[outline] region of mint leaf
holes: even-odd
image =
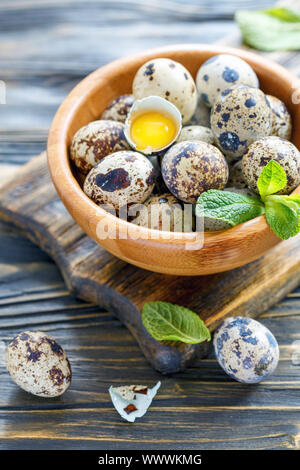
[[[142,321],[145,327],[148,331],[156,340],[161,341],[167,340],[174,341],[180,341],[185,343],[194,344],[202,342],[211,338],[210,333],[204,323],[197,314],[186,308],[166,302],[158,301],[153,302],[149,302],[144,305],[142,311]]]
[[[276,7],[265,10],[265,13],[283,20],[289,22],[299,22],[300,20],[300,13],[294,10],[288,9],[290,8],[279,7]]]
[[[298,194],[292,194],[288,196],[283,195],[281,196],[272,195],[274,196],[269,196],[267,199],[271,204],[275,202],[275,204],[279,203],[282,204],[291,209],[297,214],[298,222],[298,233],[300,230],[300,195]]]
[[[268,196],[265,202],[265,212],[267,221],[270,227],[278,237],[285,240],[298,234],[300,228],[299,223],[300,209],[298,208],[290,207],[287,203],[288,196],[285,199],[283,203],[282,196],[277,196],[277,200],[274,196]]]
[[[203,216],[228,222],[233,226],[243,223],[260,215],[264,214],[264,205],[260,200],[254,197],[227,191],[213,190],[209,190],[209,191],[202,193],[197,202],[196,215],[199,217]]]
[[[287,177],[285,171],[280,164],[273,160],[270,160],[267,164],[263,169],[258,179],[257,184],[261,198],[263,199],[267,196],[276,193],[281,190],[286,186],[287,182]]]
[[[257,49],[268,51],[283,50],[296,50],[300,49],[300,19],[297,13],[284,8],[275,8],[270,10],[260,11],[241,10],[236,12],[235,19],[241,30],[243,37],[245,43]]]
[[[278,196],[276,197],[280,197],[281,200],[285,200],[292,201],[298,204],[299,206],[300,204],[300,194],[291,194],[287,196]]]

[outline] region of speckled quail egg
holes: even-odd
[[[227,185],[229,187],[242,188],[246,188],[247,186],[243,176],[242,169],[242,160],[238,160],[238,161],[231,165],[229,165],[229,177]]]
[[[102,114],[101,119],[104,120],[110,120],[125,123],[128,114],[131,108],[134,103],[134,99],[133,95],[129,94],[124,94],[114,99],[106,108]]]
[[[189,125],[199,125],[207,127],[210,127],[210,108],[207,107],[200,97],[198,97],[197,106],[195,111],[193,115],[187,123]]]
[[[138,211],[137,217],[132,222],[138,225],[154,229],[175,232],[180,232],[184,231],[184,214],[182,205],[171,193],[167,193],[159,195],[153,195],[149,197],[141,207],[131,207],[130,211],[134,210]],[[189,231],[192,230],[191,226]]]
[[[25,331],[17,335],[9,344],[7,348],[5,357],[7,369],[14,382],[24,390],[34,395],[42,397],[54,397],[62,395],[69,387],[71,383],[71,367],[65,352],[54,338],[45,333],[37,331]]]
[[[191,126],[187,126],[183,127],[176,142],[180,142],[188,140],[192,141],[196,140],[203,141],[207,143],[212,144],[214,143],[214,137],[213,133],[210,128],[202,126],[190,125]]]
[[[261,172],[264,167],[270,160],[274,160],[284,168],[287,178],[287,185],[278,194],[289,194],[296,186],[300,184],[300,154],[298,150],[291,142],[276,136],[269,136],[260,139],[250,145],[248,151],[244,156],[242,160],[242,170],[244,178],[249,188],[258,193],[257,181]]]
[[[84,185],[84,192],[98,205],[108,204],[118,209],[127,204],[136,203],[143,203],[151,194],[154,188],[156,173],[154,168],[148,158],[138,152],[130,151],[120,151],[112,154],[106,157],[102,160],[91,170],[86,179]]]
[[[222,153],[215,147],[205,142],[195,141],[185,141],[173,145],[166,153],[163,158],[161,168],[163,177],[166,185],[171,193],[184,202],[195,203],[202,192],[212,189],[221,189],[226,185],[228,177],[228,165]]]
[[[133,94],[135,99],[141,99],[148,96],[159,96],[171,102],[178,108],[182,115],[182,119],[183,123],[187,123],[193,115],[196,109],[197,101],[197,93],[195,83],[190,73],[182,64],[167,58],[157,58],[149,61],[139,68],[134,78],[133,85]]]
[[[292,132],[292,122],[291,117],[284,103],[278,98],[271,95],[266,95],[266,99],[269,104],[272,111],[272,118],[273,116],[272,125],[272,129],[271,134],[285,139],[290,140]]]
[[[207,217],[204,217],[203,224],[204,222],[204,231],[216,231],[225,230],[233,227],[232,226],[232,225],[225,221],[220,220]],[[229,187],[224,189],[224,191],[234,192],[234,193],[247,195],[248,196],[255,196],[255,194],[247,188],[246,188]]]
[[[241,84],[249,85],[255,87],[259,87],[259,81],[254,71],[248,63],[241,59],[235,56],[227,54],[221,54],[212,57],[202,64],[197,74],[196,81],[197,88],[201,98],[206,105],[212,107],[220,93],[234,85]]]
[[[271,332],[262,324],[252,319],[243,317],[232,317],[226,319],[220,326],[215,333],[213,342],[217,360],[226,373],[232,378],[240,382],[249,383],[256,383],[261,381],[274,372],[277,366],[279,358],[279,349],[277,341]]]
[[[211,127],[215,137],[217,145],[226,156],[229,162],[240,157],[246,152],[249,145],[258,139],[271,133],[272,114],[271,110],[266,101],[264,93],[259,89],[243,85],[238,85],[226,90],[226,94],[222,93],[213,106],[211,114]]]
[[[130,149],[130,146],[125,137],[124,130],[124,124],[118,122],[106,120],[99,120],[97,121],[91,122],[77,131],[73,138],[70,150],[70,155],[71,159],[78,168],[86,174],[101,160],[106,156],[116,151]]]

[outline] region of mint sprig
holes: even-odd
[[[300,232],[300,195],[296,194],[286,195],[282,195],[274,194],[284,189],[287,183],[287,177],[285,171],[280,164],[272,159],[263,169],[257,181],[257,185],[261,200],[255,197],[224,191],[214,190],[210,190],[204,193],[198,198],[196,212],[197,216],[202,216],[225,221],[234,226],[254,218],[265,213],[269,226],[278,237],[285,240],[296,235]]]
[[[142,311],[142,322],[152,337],[159,341],[178,341],[190,344],[200,343],[211,338],[209,330],[197,314],[186,308],[175,304],[161,301],[155,301],[144,304]]]

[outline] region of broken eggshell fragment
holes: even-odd
[[[125,127],[124,131],[127,141],[132,148],[147,155],[151,155],[153,153],[161,151],[169,147],[177,138],[181,132],[182,124],[182,119],[179,110],[170,102],[158,96],[149,96],[135,102],[129,113],[125,123]],[[164,145],[157,147],[150,142],[143,148],[139,148],[132,134],[132,127],[135,120],[141,116],[145,115],[148,113],[157,113],[163,117],[171,120],[174,125],[175,131],[170,137],[170,140]]]
[[[143,385],[135,385],[116,387],[111,386],[109,389],[110,397],[115,408],[122,418],[130,422],[134,422],[136,418],[142,417],[147,411],[161,384],[160,380],[153,388],[149,388]]]

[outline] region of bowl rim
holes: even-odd
[[[282,80],[291,88],[300,88],[300,79],[295,75],[280,65],[258,54],[241,49],[218,45],[196,44],[177,44],[169,46],[147,49],[113,61],[97,69],[82,80],[71,90],[58,109],[53,119],[49,132],[47,144],[48,167],[55,187],[60,197],[67,208],[72,207],[74,212],[85,214],[84,219],[92,221],[105,219],[108,224],[113,224],[116,229],[117,238],[122,238],[130,232],[130,239],[142,238],[152,243],[169,244],[182,248],[186,243],[197,242],[197,232],[183,232],[178,238],[174,232],[165,232],[140,226],[114,216],[95,204],[82,190],[72,171],[66,142],[69,126],[76,109],[85,102],[92,93],[107,76],[130,61],[148,60],[160,57],[166,57],[175,52],[181,53],[204,52],[210,57],[219,54],[229,54],[237,56],[248,62],[252,63],[256,69],[268,69]],[[211,232],[203,232],[205,246],[212,246],[221,244],[224,239],[235,242],[239,239],[243,239],[249,232],[256,233],[269,233],[277,238],[268,226],[265,216],[262,215],[226,230]],[[300,185],[292,192],[300,194]],[[87,232],[93,238],[93,228]]]

